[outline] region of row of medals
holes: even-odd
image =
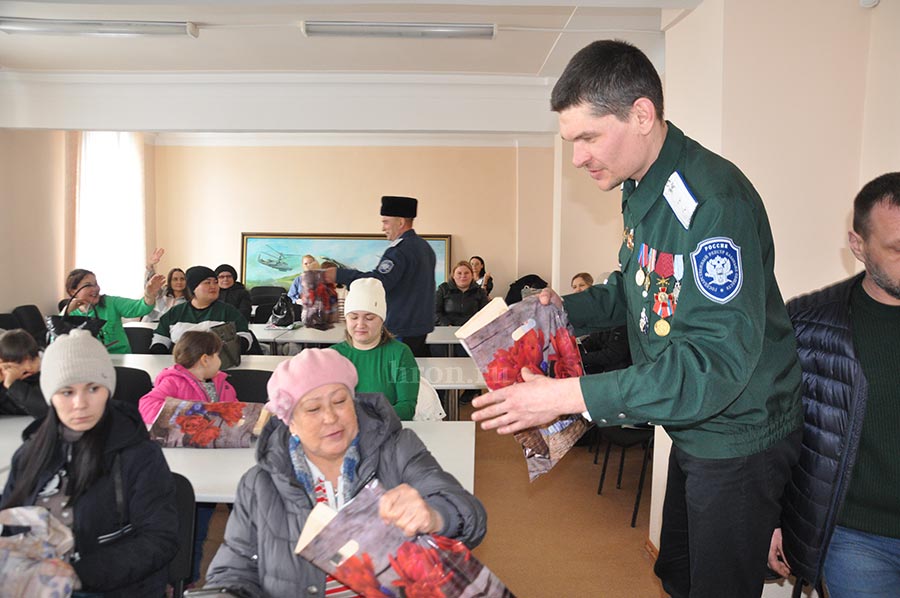
[[[667,293],[668,286],[670,281],[668,277],[658,277],[657,281],[658,291],[655,295],[655,299],[662,304],[670,304],[670,311],[667,315],[659,314],[660,318],[653,326],[654,332],[661,337],[667,336],[671,330],[671,326],[666,318],[674,313],[675,307],[681,288],[681,282],[677,280],[671,294]],[[642,296],[646,298],[648,296],[651,283],[651,276],[653,265],[649,264],[646,270],[640,264],[635,274],[635,282],[639,287],[643,287]],[[626,227],[623,232],[623,241],[630,251],[634,251],[634,228],[629,229]],[[642,333],[647,334],[649,322],[646,307],[643,307],[640,317],[639,326]]]

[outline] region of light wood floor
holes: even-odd
[[[488,515],[488,534],[474,554],[496,573],[519,598],[660,598],[662,589],[652,572],[651,559],[645,548],[648,532],[650,486],[648,474],[636,528],[629,527],[643,452],[637,447],[627,450],[622,489],[616,489],[615,478],[618,466],[618,449],[614,447],[602,496],[596,494],[601,465],[593,465],[593,455],[584,447],[576,447],[548,474],[530,484],[520,447],[511,436],[503,436],[478,430],[476,434],[475,492],[485,505]],[[228,511],[221,505],[214,516],[204,550],[203,572],[221,542]],[[472,408],[463,406],[460,417],[466,420]]]

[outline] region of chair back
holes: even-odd
[[[412,421],[441,421],[446,417],[446,413],[443,407],[437,392],[427,379],[420,378],[415,414]]]
[[[31,334],[35,339],[39,346],[44,347],[47,345],[47,328],[42,314],[37,306],[33,305],[25,305],[16,307],[12,312],[21,327]]]
[[[11,313],[0,313],[0,330],[10,330],[17,329],[21,327],[16,317]]]
[[[272,371],[248,369],[231,369],[226,372],[228,375],[228,382],[234,387],[238,400],[244,402],[261,403],[265,403],[267,399],[267,384],[272,374]]]
[[[257,305],[261,303],[266,303],[270,302],[274,304],[283,293],[288,293],[286,288],[279,286],[256,286],[249,289],[252,304]]]
[[[121,366],[115,366],[116,374],[116,387],[112,398],[127,402],[137,407],[140,399],[146,394],[152,390],[153,384],[151,377],[145,370]]]
[[[270,302],[258,303],[251,318],[252,323],[263,324],[267,323],[275,305],[274,301]]]
[[[142,327],[125,326],[124,329],[131,348],[131,353],[136,354],[150,354],[149,350],[154,333],[153,329]]]
[[[168,566],[168,582],[173,588],[173,596],[179,598],[183,595],[185,582],[192,575],[192,564],[194,544],[195,510],[195,494],[191,482],[181,474],[172,473],[175,482],[176,500],[178,519],[178,548],[173,559]]]

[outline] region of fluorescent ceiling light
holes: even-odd
[[[179,35],[187,35],[196,38],[199,33],[197,26],[191,22],[147,21],[77,20],[0,17],[0,31],[12,34],[31,34],[105,36]]]
[[[495,32],[495,25],[491,24],[459,23],[424,23],[390,22],[329,21],[303,21],[301,26],[304,34],[309,37],[318,36],[418,38],[470,38],[493,39]]]

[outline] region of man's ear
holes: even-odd
[[[638,124],[640,131],[644,134],[649,133],[653,126],[656,120],[656,109],[651,100],[645,97],[641,97],[634,101],[632,108],[632,114]]]
[[[851,229],[848,233],[848,240],[851,251],[854,255],[861,263],[865,264],[865,240],[861,235]]]

